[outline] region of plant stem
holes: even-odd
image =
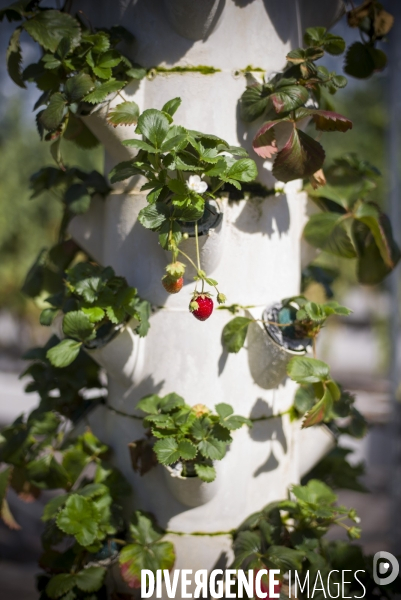
[[[180,249],[178,247],[178,252],[184,256],[191,264],[198,272],[198,267],[196,265],[188,255]]]
[[[201,269],[200,260],[199,246],[198,235],[198,223],[196,220],[195,225],[195,232],[196,250],[197,257],[198,271],[202,270]]]

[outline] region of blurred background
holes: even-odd
[[[380,286],[364,287],[356,283],[354,261],[320,255],[318,263],[338,270],[339,274],[333,285],[336,299],[354,311],[349,318],[336,321],[324,330],[319,341],[321,358],[331,365],[333,378],[357,396],[356,405],[368,421],[369,433],[362,441],[343,437],[341,445],[352,450],[349,458],[353,465],[365,464],[365,472],[360,481],[367,491],[339,490],[340,503],[356,508],[361,518],[362,544],[367,554],[382,550],[401,551],[399,531],[394,520],[401,508],[400,481],[400,465],[397,461],[397,411],[395,407],[400,379],[397,360],[398,333],[397,284],[399,269]],[[31,410],[36,402],[34,394],[24,395],[24,381],[18,378],[25,366],[21,356],[29,347],[44,344],[49,332],[38,324],[39,311],[20,291],[25,275],[41,248],[50,247],[55,241],[62,208],[56,197],[49,194],[30,200],[29,176],[41,167],[52,163],[47,144],[39,140],[31,110],[39,94],[33,86],[23,91],[8,78],[4,57],[13,26],[5,22],[1,25],[0,98],[0,428],[11,422],[21,413]],[[327,135],[323,142],[329,162],[345,152],[354,152],[377,167],[381,173],[375,199],[392,216],[395,239],[400,243],[400,224],[396,204],[398,190],[395,172],[400,163],[397,146],[399,123],[391,119],[392,111],[398,107],[400,68],[401,19],[399,18],[384,49],[391,60],[388,69],[368,80],[349,80],[348,86],[335,97],[335,110],[353,120],[354,128],[343,138],[341,134]],[[27,600],[37,598],[34,582],[40,548],[42,503],[25,504],[16,497],[11,497],[12,512],[23,527],[21,531],[11,531],[0,522],[0,600]],[[65,150],[67,165],[102,171],[102,149],[80,151],[74,146]],[[342,20],[333,30],[351,42],[356,36]],[[27,63],[34,59],[35,48],[27,36],[23,41],[23,54]],[[330,59],[328,66],[341,72],[342,57]],[[392,13],[400,12],[399,1],[382,3]],[[1,0],[0,7],[10,4]]]

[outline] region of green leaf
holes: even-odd
[[[339,55],[344,52],[346,45],[344,40],[342,37],[327,32],[326,28],[322,27],[307,28],[304,37],[304,43],[308,46],[322,46],[327,53],[334,55]]]
[[[182,239],[182,233],[180,225],[175,221],[165,221],[161,226],[159,232],[159,242],[162,248],[166,250],[172,250],[178,246]]]
[[[47,521],[51,519],[55,518],[59,510],[65,503],[69,496],[68,494],[63,494],[53,498],[45,505],[42,517],[42,521]]]
[[[344,216],[340,213],[326,212],[311,215],[304,229],[303,234],[308,243],[315,247],[335,255],[347,258],[353,258],[357,255],[356,250],[350,237],[345,227],[345,221]]]
[[[82,308],[81,311],[90,319],[88,320],[92,323],[97,323],[101,321],[102,321],[105,316],[105,313],[103,309],[95,306],[96,307]]]
[[[357,41],[352,44],[348,49],[345,57],[344,70],[347,74],[360,79],[368,78],[372,75],[375,69],[375,61],[369,49],[369,47],[361,42]]]
[[[243,182],[248,182],[252,181],[256,178],[258,173],[256,165],[253,160],[248,158],[238,160],[231,166],[226,175],[231,179]]]
[[[59,126],[63,119],[66,106],[66,98],[59,92],[57,92],[51,96],[49,103],[47,107],[41,114],[39,118],[40,123],[48,130],[55,130]]]
[[[237,353],[244,345],[247,334],[249,324],[252,322],[252,319],[244,317],[236,317],[227,323],[223,329],[222,336],[223,344],[229,352]]]
[[[181,455],[179,448],[178,443],[174,438],[169,437],[157,441],[154,447],[154,450],[157,456],[159,462],[164,465],[169,465],[176,462],[180,459]]]
[[[73,183],[66,191],[64,197],[64,202],[67,206],[70,211],[75,214],[85,214],[89,210],[91,201],[91,196],[88,191],[87,187],[81,183]]]
[[[287,366],[287,373],[291,379],[301,384],[306,383],[314,383],[327,381],[329,378],[329,368],[327,364],[322,361],[312,358],[295,356],[291,359]]]
[[[93,323],[90,321],[88,316],[81,311],[71,311],[64,316],[63,321],[63,331],[65,335],[79,340],[82,342],[93,338],[94,327]]]
[[[92,566],[84,569],[77,573],[75,577],[76,582],[76,586],[81,590],[85,592],[94,592],[100,589],[103,584],[104,579],[106,574],[106,568]]]
[[[106,312],[107,316],[112,323],[117,324],[123,323],[127,315],[125,309],[121,307],[110,306],[106,308]]]
[[[138,105],[132,101],[127,101],[119,104],[110,111],[107,118],[109,123],[114,126],[121,125],[132,125],[137,123],[140,112]]]
[[[155,109],[148,109],[141,114],[138,120],[138,127],[143,136],[151,142],[155,148],[160,149],[164,140],[168,133],[170,124],[166,116],[162,112]]]
[[[216,477],[216,471],[214,467],[212,466],[201,464],[195,464],[194,467],[197,474],[199,478],[208,483],[214,481]]]
[[[272,173],[279,181],[288,182],[300,178],[305,178],[311,176],[322,167],[325,157],[325,153],[321,145],[308,135],[294,127],[291,136],[281,151],[279,151],[274,162]]]
[[[261,543],[262,541],[260,536],[258,533],[249,531],[240,531],[234,543],[235,560],[233,566],[235,568],[239,568],[245,560],[249,559],[255,555],[259,555],[261,551]]]
[[[140,324],[135,328],[135,332],[141,337],[145,337],[149,330],[150,326],[150,322],[149,320],[151,312],[151,306],[149,301],[143,300],[139,300],[136,302],[135,309],[137,314],[140,320]]]
[[[188,138],[187,134],[179,134],[172,137],[167,137],[161,146],[161,150],[163,153],[167,152],[183,150],[186,146],[188,142]]]
[[[282,546],[272,545],[268,549],[265,555],[277,568],[284,572],[291,570],[301,571],[304,554],[303,552]]]
[[[376,206],[370,203],[365,202],[360,202],[354,212],[355,218],[362,222],[369,228],[371,232],[385,264],[390,268],[394,268],[394,264],[392,255],[391,246],[387,240],[386,233],[380,222],[380,212]]]
[[[265,111],[269,102],[269,96],[272,90],[264,88],[261,84],[257,84],[247,87],[240,100],[240,112],[242,120],[246,122],[252,122],[261,116]]]
[[[179,449],[181,459],[186,460],[191,460],[195,457],[197,453],[197,449],[195,445],[189,441],[187,440],[183,440],[178,443],[178,451]]]
[[[316,505],[332,505],[337,499],[336,494],[324,483],[318,480],[310,480],[307,485],[303,486],[298,485],[294,485],[291,490],[294,495],[298,500],[307,504]]]
[[[118,164],[110,171],[109,176],[111,183],[115,183],[126,179],[136,175],[141,174],[141,172],[138,168],[133,165],[133,160],[128,160],[130,161],[125,161]]]
[[[66,339],[61,342],[47,351],[46,356],[49,360],[53,366],[60,368],[66,367],[72,363],[77,357],[81,349],[82,343],[71,339]]]
[[[27,469],[29,480],[37,487],[41,489],[52,489],[65,488],[69,483],[68,475],[63,466],[59,464],[51,454],[47,454],[29,463]]]
[[[122,577],[127,584],[132,588],[140,587],[141,575],[141,570],[148,569],[155,573],[158,570],[171,570],[175,561],[174,545],[170,542],[157,542],[148,547],[137,544],[131,544],[125,547],[121,550],[119,559]]]
[[[146,69],[138,65],[133,65],[133,67],[132,67],[126,71],[126,75],[132,79],[137,80],[143,79],[146,75],[147,73]]]
[[[243,424],[247,423],[251,425],[250,421],[244,417],[232,414],[234,413],[233,408],[229,405],[225,403],[220,403],[215,406],[216,411],[220,418],[220,425],[227,429],[231,430],[235,430],[240,428]]]
[[[372,285],[379,283],[391,272],[392,268],[385,263],[371,231],[368,226],[356,219],[352,226],[353,237],[357,249],[358,257],[357,271],[358,281],[365,284]],[[380,218],[381,227],[385,235],[391,254],[393,264],[396,265],[400,258],[400,251],[392,236],[391,224],[385,214],[381,213]]]
[[[272,103],[275,111],[277,113],[287,112],[298,108],[304,105],[309,100],[309,94],[308,89],[300,85],[287,85],[289,86],[284,86],[277,89],[271,94],[269,99]]]
[[[94,83],[91,77],[87,74],[82,72],[70,78],[66,81],[64,88],[64,93],[69,103],[74,103],[79,101],[91,91],[94,87]]]
[[[157,229],[166,219],[166,207],[163,203],[159,203],[155,203],[140,210],[138,215],[138,219],[141,224],[146,228],[151,229]]]
[[[44,326],[50,326],[53,322],[59,311],[57,308],[47,308],[42,311],[40,315],[40,324]]]
[[[138,139],[129,139],[122,142],[124,146],[132,147],[141,150],[143,150],[150,153],[156,153],[157,149],[153,146],[142,140]]]
[[[61,573],[52,577],[46,587],[46,593],[50,598],[55,599],[59,598],[71,590],[75,587],[76,577],[74,574],[66,573]]]
[[[173,116],[181,104],[182,101],[180,97],[177,97],[173,99],[166,102],[162,108],[162,112],[164,112],[170,115],[171,116]]]
[[[64,38],[68,38],[72,48],[76,47],[80,41],[81,33],[78,21],[67,13],[54,10],[45,10],[41,11],[36,11],[33,17],[23,23],[22,27],[30,34],[33,39],[41,45],[45,49],[55,53],[60,42]]]
[[[114,79],[110,79],[110,80],[95,87],[95,89],[83,98],[84,101],[93,104],[97,104],[104,101],[108,95],[118,91],[124,87],[125,83],[124,81],[117,81]]]
[[[142,545],[150,545],[160,540],[162,536],[160,532],[155,528],[153,520],[147,515],[137,510],[133,516],[129,527],[130,535],[134,541]]]
[[[72,494],[68,499],[64,508],[58,514],[56,521],[59,528],[65,533],[75,536],[78,542],[81,546],[90,546],[96,539],[98,532],[98,526],[97,521],[99,517],[98,510],[91,501],[77,494]]]
[[[19,87],[24,88],[26,87],[24,82],[22,78],[21,68],[22,58],[22,54],[21,50],[20,41],[21,28],[19,26],[13,33],[10,39],[9,44],[7,50],[6,58],[8,73],[10,77]]]
[[[148,414],[158,415],[159,410],[161,403],[161,398],[154,394],[145,397],[140,400],[137,405],[136,408]]]
[[[213,460],[219,460],[223,459],[226,453],[227,443],[212,437],[209,437],[200,441],[198,447],[201,454],[206,458]]]

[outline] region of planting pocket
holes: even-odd
[[[277,326],[279,313],[282,307],[280,302],[264,310],[262,317],[262,322],[252,322],[249,326],[247,339],[248,343],[248,361],[251,374],[255,382],[264,389],[274,389],[287,377],[286,366],[292,355],[302,355],[306,353],[307,348],[311,343],[309,339],[297,339],[288,335],[284,335],[289,328],[285,328]],[[260,315],[257,310],[253,308],[247,316],[258,319]]]
[[[163,466],[164,478],[170,493],[183,505],[191,507],[195,507],[203,505],[211,501],[218,491],[220,487],[220,479],[218,475],[214,481],[207,483],[197,476],[187,477],[183,477],[181,474],[182,467],[180,463],[174,466]]]

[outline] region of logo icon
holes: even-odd
[[[380,551],[374,555],[373,570],[373,577],[376,584],[381,585],[387,585],[393,582],[397,577],[399,573],[399,565],[398,561],[395,556],[388,552],[384,551]]]

